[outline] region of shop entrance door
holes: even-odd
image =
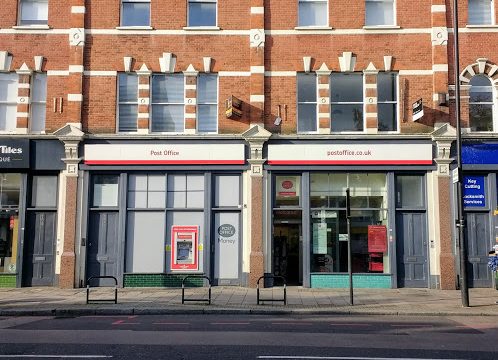
[[[398,286],[403,287],[424,288],[428,287],[427,245],[426,226],[426,214],[414,212],[399,212],[396,214],[397,244],[396,242],[397,256]]]
[[[34,211],[28,211],[27,218],[27,229],[24,246],[23,285],[28,286],[51,286],[54,282],[54,261],[56,228],[56,212]]]
[[[301,211],[289,211],[288,217],[285,215],[286,211],[279,211],[275,213],[273,231],[273,275],[283,276],[286,280],[288,285],[302,285],[303,280],[302,239]]]
[[[117,237],[118,233],[118,212],[91,212],[90,215],[87,251],[87,267],[86,278],[93,276],[118,276],[118,241]],[[97,280],[91,284],[93,285],[97,284]],[[104,284],[110,284],[107,280]]]
[[[491,284],[491,271],[487,268],[488,252],[491,248],[490,241],[489,216],[488,212],[477,212],[475,213],[466,213],[466,242],[468,259],[467,266],[467,279],[469,287],[489,287]]]
[[[215,216],[214,237],[215,241],[214,248],[214,276],[215,284],[220,285],[239,285],[240,247],[239,225],[240,217],[240,212],[217,212]]]

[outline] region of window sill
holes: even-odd
[[[220,27],[216,26],[186,26],[188,27],[183,27],[183,30],[188,31],[220,31],[221,29]]]
[[[481,25],[466,25],[466,28],[483,29],[487,29],[487,28],[491,29],[494,28],[498,28],[498,25],[490,24],[483,24]]]
[[[116,27],[116,30],[125,30],[123,31],[129,30],[133,31],[134,30],[143,30],[145,31],[150,30],[154,30],[154,28],[150,26],[119,26],[121,27]]]
[[[363,26],[363,29],[366,30],[394,30],[402,28],[400,26],[392,25],[376,25],[374,26]]]
[[[51,28],[47,25],[17,25],[19,26],[14,26],[11,28],[18,30],[47,30]]]
[[[298,26],[294,28],[294,30],[303,31],[307,31],[324,30],[333,30],[333,28],[328,26]]]

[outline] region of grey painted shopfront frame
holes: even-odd
[[[172,166],[168,165],[150,166],[141,165],[137,166],[114,166],[110,165],[96,166],[80,165],[82,177],[81,183],[82,187],[81,197],[82,203],[81,231],[78,237],[79,251],[79,286],[86,284],[87,262],[88,221],[91,209],[90,205],[92,190],[92,177],[96,175],[109,174],[119,174],[119,199],[117,209],[111,209],[119,212],[120,223],[118,232],[119,246],[119,265],[117,277],[119,285],[123,287],[123,276],[126,272],[125,267],[127,233],[127,217],[129,212],[134,211],[127,207],[128,177],[132,174],[165,174],[167,187],[168,175],[175,174],[202,174],[204,178],[204,208],[195,210],[203,212],[203,222],[204,228],[203,247],[204,259],[202,269],[188,273],[199,274],[206,274],[210,277],[214,277],[214,248],[213,229],[215,213],[224,212],[239,212],[239,237],[241,241],[238,248],[239,278],[230,280],[230,284],[246,284],[248,276],[242,270],[242,258],[244,246],[242,241],[244,224],[242,219],[243,203],[243,172],[249,168],[245,165],[239,166],[235,165],[221,166],[217,165],[211,166],[204,166],[202,170],[195,166]],[[214,207],[214,187],[212,179],[218,175],[234,175],[239,177],[239,205],[235,207]],[[168,213],[193,211],[192,209],[170,208],[165,204],[166,208],[159,210],[164,213],[164,219],[167,231]],[[162,275],[171,272],[166,270],[167,262],[165,257]],[[152,211],[160,211],[157,209],[139,209],[143,212]],[[168,236],[165,232],[164,243],[166,245]]]
[[[464,164],[462,168],[462,178],[465,176],[484,176],[486,179],[485,187],[486,185],[486,207],[483,209],[468,207],[464,207],[464,214],[471,213],[487,213],[488,223],[489,238],[487,242],[489,248],[488,251],[491,251],[491,246],[495,244],[493,240],[498,237],[498,217],[493,215],[493,210],[498,208],[498,165],[488,164]],[[455,256],[457,273],[460,274],[460,263],[458,259],[459,250],[456,227],[452,226],[453,249]],[[453,182],[450,192],[451,196],[452,220],[454,224],[456,217],[456,184]],[[489,283],[489,287],[494,287],[495,283],[492,275]],[[467,268],[470,266],[467,262]],[[455,166],[451,169],[454,170]]]
[[[302,224],[303,250],[301,255],[303,263],[303,287],[310,287],[311,271],[310,254],[311,234],[310,181],[310,172],[324,172],[349,173],[353,172],[374,173],[386,173],[386,178],[388,210],[388,240],[391,236],[394,241],[388,241],[388,247],[391,281],[391,288],[398,288],[398,274],[396,252],[396,226],[395,175],[399,174],[404,175],[423,174],[425,215],[427,220],[427,172],[432,171],[434,166],[350,166],[346,168],[342,166],[287,166],[266,165],[265,170],[265,190],[266,198],[264,204],[267,211],[265,215],[265,240],[264,247],[267,255],[265,261],[265,273],[272,273],[273,249],[273,216],[276,192],[275,191],[275,176],[286,175],[301,175],[301,190],[300,209],[302,213]],[[430,264],[428,261],[427,272],[427,287],[430,287]],[[429,239],[429,227],[427,222],[425,231],[427,239]],[[430,246],[427,246],[427,259],[429,259]]]

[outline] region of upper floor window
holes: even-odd
[[[394,6],[394,0],[366,0],[365,5],[365,26],[371,26],[395,25]]]
[[[217,20],[216,11],[217,13],[217,0],[188,0],[188,27],[207,26],[216,26]]]
[[[468,25],[489,25],[493,24],[493,0],[468,0]]]
[[[378,131],[397,131],[397,90],[397,74],[389,72],[379,72],[377,78],[377,89],[378,99],[377,103],[378,115]]]
[[[299,10],[298,8],[299,16],[299,25],[304,27],[309,26],[328,26],[328,0],[298,0]]]
[[[184,132],[184,76],[180,74],[154,74],[152,77],[152,91],[151,108],[152,112],[151,123],[151,132]]]
[[[138,76],[134,74],[120,73],[118,76],[118,107],[117,111],[118,123],[118,132],[137,132],[138,100]]]
[[[198,132],[217,132],[217,127],[218,111],[217,106],[218,102],[217,98],[218,86],[218,77],[214,74],[200,74],[198,78],[197,93],[198,96],[197,101],[197,120]]]
[[[17,107],[18,85],[18,75],[15,73],[0,73],[0,131],[15,131],[17,124]]]
[[[298,128],[298,132],[313,132],[317,131],[317,78],[315,74],[311,74],[299,73],[297,76],[297,94],[298,104],[297,108]]]
[[[19,25],[46,25],[48,21],[48,0],[20,0],[20,18]]]
[[[356,73],[332,73],[330,80],[331,108],[331,132],[363,131],[364,127],[363,104],[363,78],[362,74]]]
[[[34,73],[32,82],[31,99],[30,127],[31,132],[41,132],[45,131],[46,108],[47,88],[47,75],[40,73]]]
[[[127,27],[128,26],[150,26],[150,0],[122,0],[121,5],[122,5],[121,12],[121,26]]]
[[[476,75],[471,79],[470,84],[469,115],[469,124],[472,131],[493,131],[494,126],[493,105],[493,90],[491,82],[489,78],[483,75]]]

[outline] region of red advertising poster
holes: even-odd
[[[199,230],[198,226],[172,226],[171,235],[171,270],[183,271],[198,270],[198,238]]]
[[[368,225],[368,253],[387,253],[387,230],[386,226],[382,225]]]

